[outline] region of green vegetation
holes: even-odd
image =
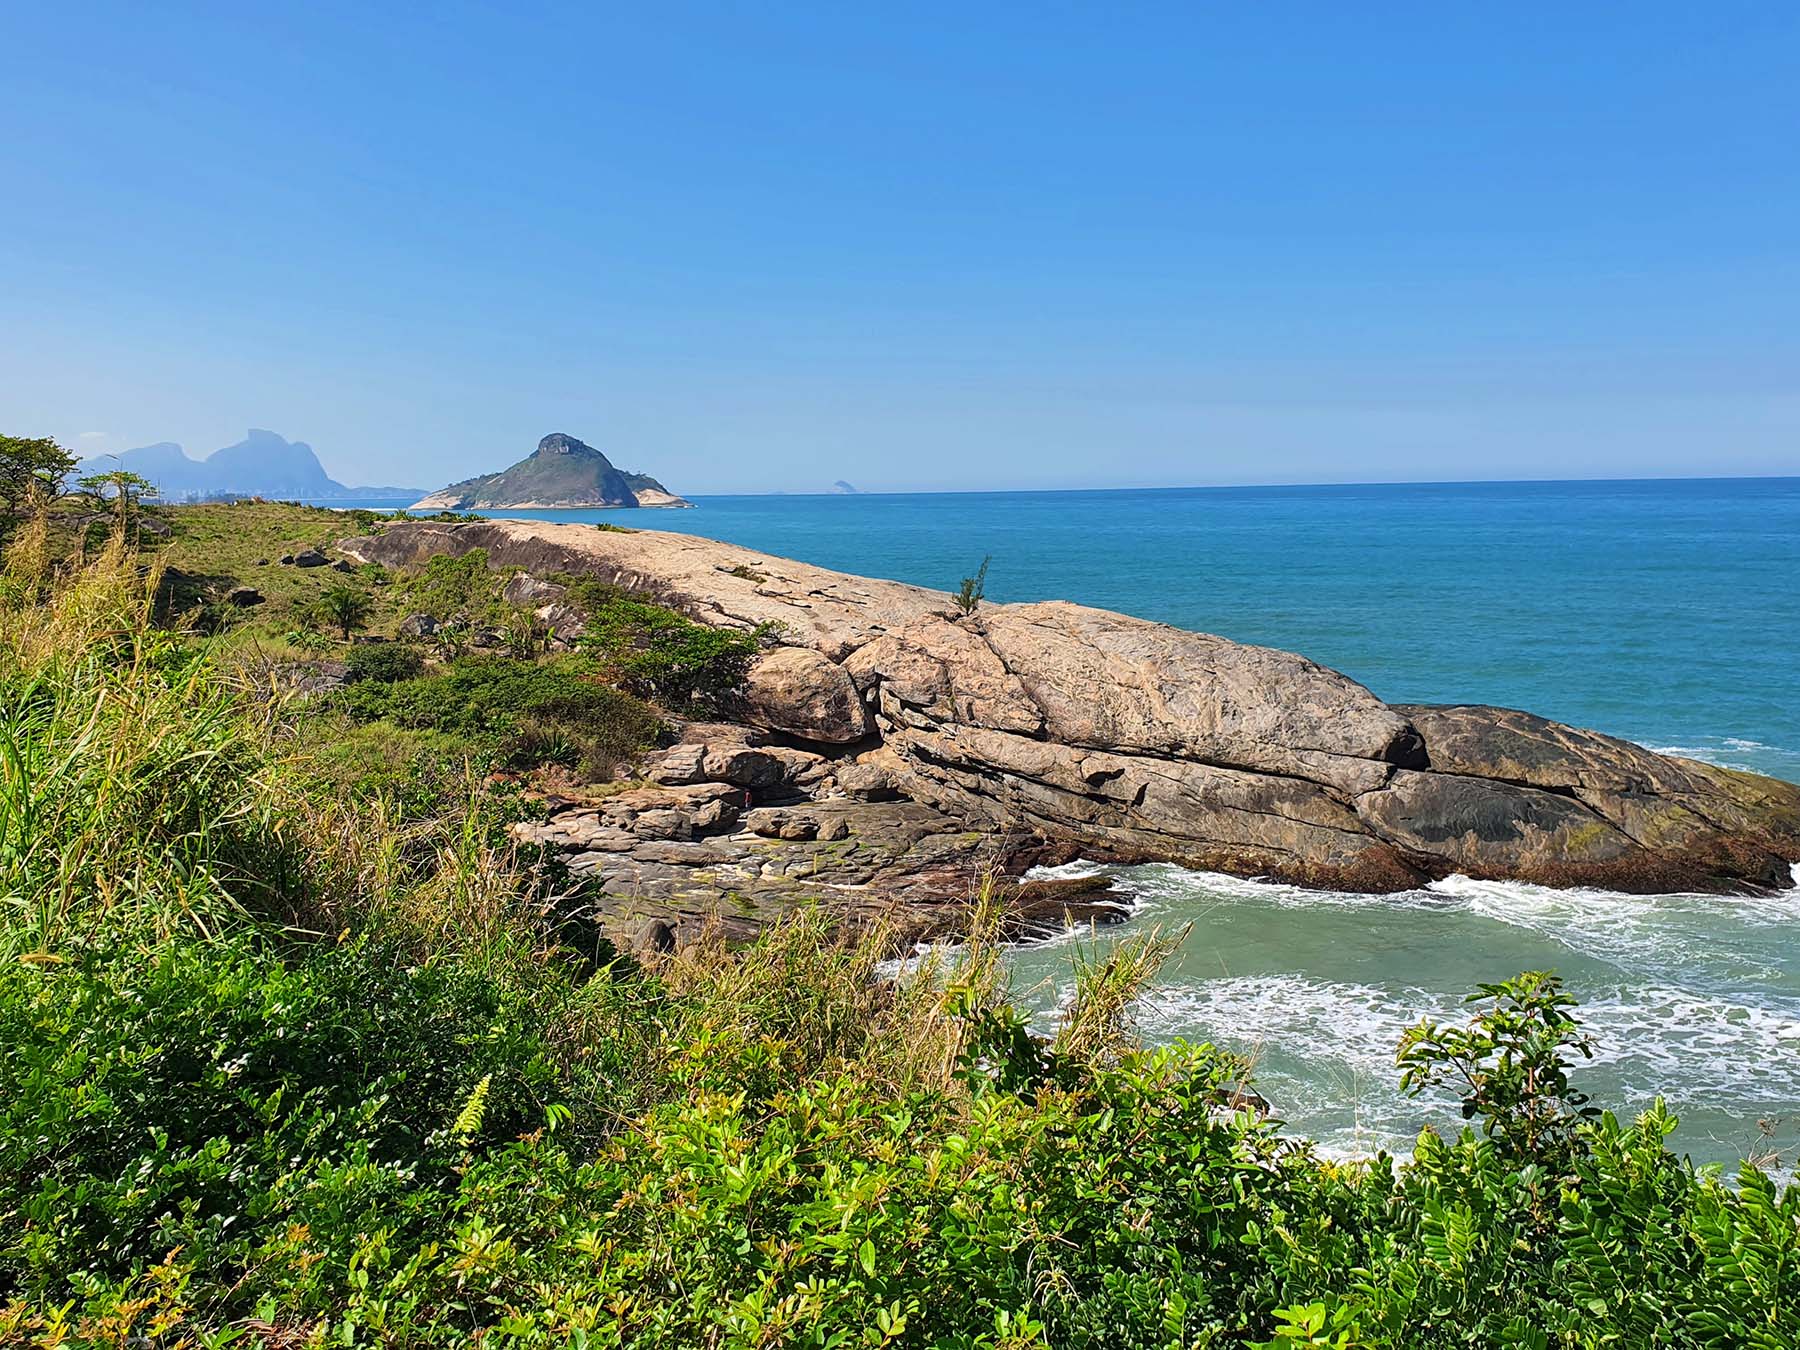
[[[150,481],[135,473],[120,469],[85,475],[77,480],[76,487],[102,505],[110,504],[116,527],[128,531],[136,518],[139,504],[145,496],[155,496],[156,488]]]
[[[355,631],[364,626],[374,607],[370,595],[358,588],[341,584],[326,588],[316,604],[321,617],[339,628],[343,640],[348,642]]]
[[[954,599],[958,609],[964,615],[972,615],[985,597],[985,583],[991,561],[990,557],[984,557],[974,576],[963,578]]]
[[[591,583],[570,588],[570,599],[588,615],[585,648],[599,658],[623,687],[677,710],[713,708],[742,685],[763,636],[762,631],[746,632],[701,625],[661,605]]]
[[[1671,1156],[1661,1107],[1629,1125],[1590,1111],[1567,1077],[1583,1044],[1570,998],[1545,974],[1482,990],[1468,1027],[1417,1027],[1399,1050],[1407,1085],[1455,1084],[1473,1124],[1453,1139],[1425,1131],[1410,1161],[1331,1162],[1243,1109],[1244,1063],[1208,1045],[1137,1046],[1129,1009],[1175,939],[1155,935],[1077,954],[1076,991],[1053,1034],[1039,1038],[1007,1000],[990,903],[960,956],[928,962],[898,986],[879,975],[891,947],[880,928],[846,940],[822,913],[803,913],[744,950],[703,939],[649,969],[617,956],[588,926],[580,888],[507,841],[523,804],[457,744],[512,732],[562,699],[622,700],[599,662],[456,661],[427,675],[366,673],[337,699],[285,703],[243,678],[234,645],[157,621],[161,577],[122,543],[52,574],[21,531],[0,594],[0,1188],[0,1344],[142,1346],[1123,1347],[1788,1347],[1800,1340],[1800,1194],[1747,1163],[1730,1185]]]
[[[0,435],[0,530],[4,530],[13,518],[25,512],[31,499],[41,496],[48,497],[59,491],[62,480],[75,466],[76,457],[49,437],[32,438]]]
[[[499,761],[514,767],[550,762],[581,768],[591,776],[610,777],[613,763],[650,745],[662,727],[654,711],[631,695],[600,682],[594,662],[577,656],[539,665],[496,657],[460,657],[433,673],[412,678],[359,680],[340,695],[341,707],[357,722],[386,721],[400,728],[450,733],[474,747],[491,748]]]
[[[328,589],[360,580],[372,607],[362,622],[363,630],[390,635],[408,611],[398,587],[359,572],[354,578],[329,567],[299,568],[279,561],[311,549],[327,549],[341,539],[373,529],[389,517],[373,511],[340,511],[282,503],[245,501],[142,508],[147,521],[167,530],[166,537],[145,526],[141,546],[165,567],[164,604],[171,616],[199,607],[218,606],[232,585],[250,584],[261,594],[264,603],[228,616],[219,639],[233,648],[259,651],[270,660],[315,655],[306,639],[288,639],[319,624],[319,603]]]
[[[428,614],[440,622],[492,622],[504,613],[500,593],[505,578],[490,570],[485,549],[474,549],[460,556],[436,555],[404,582],[400,589],[407,602],[416,610]]]
[[[424,663],[421,654],[412,647],[389,644],[376,645],[362,645],[352,648],[346,655],[347,676],[354,681],[368,681],[385,684],[412,679],[422,674]]]

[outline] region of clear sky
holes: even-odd
[[[550,430],[568,431],[685,491],[989,488],[1426,479],[1800,473],[1800,12],[1795,4],[1048,4],[37,4],[0,0],[0,430],[55,436],[89,454],[171,439],[202,455],[260,425],[311,443],[338,479],[431,486],[510,463]]]

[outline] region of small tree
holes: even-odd
[[[364,592],[348,585],[336,585],[327,589],[319,598],[318,609],[320,614],[338,626],[345,641],[349,641],[354,630],[364,625],[372,609],[371,598]]]
[[[91,494],[102,504],[110,500],[113,504],[117,526],[122,532],[127,529],[139,501],[145,496],[153,496],[156,492],[154,485],[136,473],[120,469],[87,475],[78,480],[77,487]]]
[[[955,598],[958,609],[964,616],[973,614],[985,596],[985,582],[991,560],[991,555],[984,557],[974,576],[963,578]]]
[[[1570,1051],[1591,1059],[1593,1045],[1569,1010],[1577,1004],[1551,972],[1526,972],[1511,980],[1481,986],[1466,1002],[1487,1004],[1464,1028],[1422,1021],[1405,1032],[1396,1055],[1403,1091],[1415,1096],[1433,1085],[1448,1084],[1460,1091],[1464,1119],[1479,1119],[1484,1132],[1511,1156],[1556,1165],[1565,1162],[1575,1147],[1577,1126],[1599,1114],[1569,1083]]]
[[[75,457],[49,437],[30,438],[0,435],[0,508],[8,518],[18,515],[27,505],[34,492],[40,490],[54,496],[60,494],[62,481],[76,463]]]

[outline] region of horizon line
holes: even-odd
[[[1032,494],[1212,491],[1368,487],[1508,486],[1704,482],[1783,482],[1800,480],[1800,472],[1771,474],[1679,474],[1573,478],[1368,479],[1302,482],[1208,483],[1095,487],[875,489],[860,489],[850,493],[808,489],[773,489],[732,492],[695,492],[688,500],[700,498],[787,496],[802,497],[849,497],[951,495],[1025,495]],[[540,508],[545,509],[591,509],[595,508]]]
[[[1035,487],[892,489],[858,489],[850,493],[809,489],[768,489],[756,491],[701,491],[683,495],[685,499],[755,497],[849,497],[971,495],[1047,495],[1073,493],[1228,491],[1378,487],[1526,486],[1610,484],[1746,482],[1800,482],[1800,472],[1765,474],[1686,474],[1553,478],[1381,479],[1362,479],[1300,482],[1208,483],[1089,487]],[[557,508],[495,508],[480,509],[580,510],[629,508],[571,507]]]

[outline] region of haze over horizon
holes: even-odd
[[[288,15],[189,5],[15,11],[0,25],[10,124],[0,155],[15,205],[0,224],[0,431],[56,437],[85,456],[174,440],[196,460],[262,426],[311,444],[334,479],[431,487],[502,468],[560,429],[687,494],[827,490],[840,477],[867,491],[1800,474],[1800,180],[1792,168],[1800,10],[1659,3],[1606,13],[1538,7],[1378,16],[1311,4],[1269,11],[792,8],[755,14],[699,5],[564,9],[522,17],[471,4],[439,7],[428,22],[331,4]]]

